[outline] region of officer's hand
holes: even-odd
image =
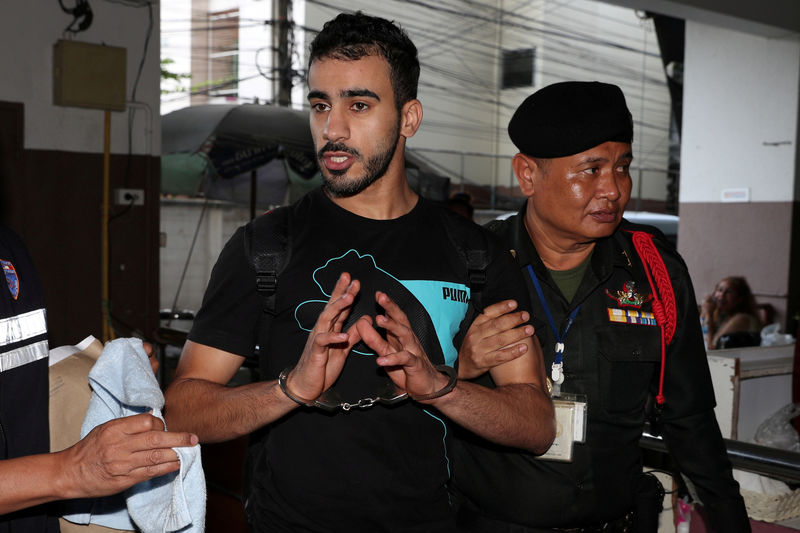
[[[142,414],[113,420],[96,427],[83,439],[71,447],[59,453],[64,471],[60,479],[64,481],[63,493],[73,498],[99,497],[118,493],[138,483],[179,469],[180,464],[176,452],[170,448],[193,446],[199,442],[197,436],[189,433],[164,431],[163,421],[149,414]]]
[[[440,390],[446,386],[448,378],[434,368],[413,331],[406,315],[385,293],[378,291],[376,295],[376,301],[385,311],[385,315],[376,315],[376,325],[386,330],[386,340],[373,327],[370,317],[366,316],[360,318],[356,323],[361,338],[378,356],[376,360],[377,364],[385,369],[390,378],[400,390],[404,390],[412,397],[426,395]]]
[[[309,334],[304,350],[297,364],[287,377],[287,388],[296,396],[311,402],[317,398],[334,383],[340,374],[347,356],[351,349],[360,339],[357,329],[354,325],[345,332],[341,331],[360,288],[359,280],[351,280],[348,273],[342,273],[329,300]]]
[[[522,341],[534,335],[534,327],[528,324],[529,314],[525,311],[516,311],[517,303],[513,300],[506,300],[487,307],[473,322],[465,337],[459,352],[459,379],[470,379],[481,375],[494,367],[520,357],[527,351],[527,346]]]

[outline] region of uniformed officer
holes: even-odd
[[[466,500],[462,520],[473,531],[656,531],[653,521],[646,522],[645,491],[655,500],[651,477],[643,476],[639,443],[649,397],[663,423],[663,436],[681,471],[694,483],[715,531],[728,533],[751,530],[714,413],[715,403],[692,284],[683,260],[657,229],[628,223],[621,218],[630,196],[633,125],[622,91],[615,85],[596,82],[567,82],[550,85],[529,96],[515,112],[507,129],[519,152],[511,164],[527,202],[516,216],[489,225],[515,253],[526,280],[536,316],[545,324],[537,328],[558,409],[559,437],[543,458],[465,437],[459,444],[454,461],[455,484]],[[460,355],[460,376],[479,374],[484,369],[519,352],[508,347],[512,336],[522,336],[522,325],[493,342],[492,335],[517,323],[514,315],[491,307],[466,339]]]
[[[0,532],[43,533],[58,530],[58,525],[41,504],[56,500],[99,497],[118,493],[138,483],[179,469],[179,460],[172,448],[195,445],[199,441],[195,435],[165,431],[162,420],[146,413],[110,421],[97,427],[76,444],[55,453],[49,453],[48,412],[48,349],[46,315],[42,290],[30,257],[22,241],[10,228],[0,223],[0,265],[4,274],[0,279],[0,326],[5,333],[0,339]]]

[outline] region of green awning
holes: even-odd
[[[209,171],[206,158],[201,153],[176,153],[161,156],[161,193],[165,194],[194,196],[202,190],[203,180]]]

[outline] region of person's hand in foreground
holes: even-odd
[[[459,379],[472,379],[499,365],[514,360],[527,352],[527,345],[523,341],[535,333],[534,327],[528,324],[529,314],[525,311],[517,311],[517,302],[513,300],[505,300],[489,306],[473,321],[462,343],[459,353]]]
[[[197,436],[189,433],[164,431],[163,421],[147,413],[113,420],[96,427],[78,443],[60,452],[35,455],[0,461],[0,515],[45,502],[62,499],[100,497],[118,493],[140,482],[178,470],[180,466],[178,456],[172,448],[194,446],[199,442]]]

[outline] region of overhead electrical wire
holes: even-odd
[[[481,140],[494,135],[504,135],[506,128],[489,126],[474,115],[491,112],[498,107],[510,112],[518,102],[508,99],[509,93],[500,98],[495,90],[493,74],[487,76],[470,65],[496,61],[505,47],[499,47],[493,39],[475,38],[475,33],[489,33],[486,16],[447,17],[447,23],[438,25],[429,17],[405,9],[394,14],[418,46],[423,73],[419,88],[425,94],[435,94],[438,101],[450,104],[481,106],[479,112],[453,120],[452,113],[426,108],[425,131],[435,134],[440,132],[454,138]],[[654,157],[663,158],[667,151],[669,129],[643,119],[670,115],[669,102],[639,90],[641,85],[666,87],[660,74],[661,66],[647,61],[659,59],[659,55],[638,49],[632,42],[637,36],[605,31],[603,36],[618,38],[622,41],[613,45],[606,39],[603,46],[597,46],[597,40],[589,38],[575,39],[570,29],[559,35],[556,31],[542,32],[534,26],[542,22],[529,19],[530,24],[518,25],[517,30],[526,31],[541,38],[521,39],[515,42],[520,49],[527,45],[536,49],[536,74],[551,80],[599,77],[620,84],[633,105],[641,110],[643,120],[634,120],[638,131],[648,130],[647,145],[642,145],[634,167],[646,167]],[[645,69],[641,70],[611,57],[604,49],[616,49],[638,54]],[[255,68],[263,78],[274,81],[276,69],[265,67],[257,58],[271,46],[256,50]],[[244,19],[242,29],[271,25],[273,21]],[[448,3],[442,0],[438,7],[426,2],[403,2],[412,3],[447,12]],[[294,23],[293,28],[313,37],[319,30]],[[296,83],[305,80],[304,66],[300,66],[291,72]],[[310,0],[319,6],[328,8],[335,14],[342,9],[327,2]],[[570,3],[562,2],[557,8],[585,12]],[[635,27],[648,31],[639,24],[625,23],[628,27]],[[493,7],[482,5],[483,11],[491,13]],[[506,10],[503,18],[519,14]],[[296,58],[300,52],[294,47],[291,54]],[[526,89],[509,89],[523,95]],[[557,25],[550,24],[550,29],[560,29]],[[392,14],[380,13],[387,18],[392,18]],[[245,66],[239,57],[239,66]]]
[[[453,102],[470,101],[488,108],[499,105],[508,110],[515,106],[498,102],[490,79],[469,68],[469,62],[496,61],[500,51],[494,43],[469,37],[473,29],[485,26],[487,22],[497,24],[497,14],[503,14],[504,26],[546,37],[543,45],[537,47],[537,58],[546,68],[537,67],[537,74],[556,79],[570,79],[577,76],[571,70],[577,70],[582,77],[597,76],[613,77],[618,84],[628,88],[629,99],[636,100],[648,115],[669,113],[668,102],[640,94],[632,89],[642,83],[642,73],[602,54],[602,48],[616,49],[658,58],[658,54],[648,52],[626,42],[633,42],[634,36],[605,32],[605,36],[613,35],[623,39],[622,43],[601,39],[548,22],[547,28],[541,27],[543,22],[517,12],[468,0],[459,2],[475,9],[466,13],[450,2],[440,1],[437,5],[421,0],[403,0],[402,5],[414,4],[418,11],[398,8],[395,12],[389,9],[380,14],[388,18],[402,19],[401,24],[418,44],[424,74],[420,84],[421,90],[439,93],[438,98]],[[568,9],[578,12],[588,12],[567,2],[555,5],[551,1],[545,8],[549,14],[558,9]],[[321,0],[307,0],[312,4],[335,13],[341,12],[343,7]],[[434,16],[438,13],[447,18],[447,26],[431,24],[431,19],[418,10],[427,10]],[[243,28],[271,25],[272,20],[242,19]],[[257,69],[264,79],[274,79],[273,69],[265,69],[257,62],[249,68]],[[646,83],[664,87],[664,81],[657,76],[645,73]],[[452,61],[442,60],[448,54],[454,54],[454,60],[460,62],[464,68],[454,70]],[[663,132],[668,131],[663,127],[639,121],[642,127]],[[427,125],[437,128],[448,128],[446,121],[426,121]],[[293,23],[293,28],[312,34],[319,30]],[[296,80],[303,80],[305,73],[301,70],[294,70],[292,74]],[[460,90],[456,91],[446,81],[454,81]],[[460,123],[453,126],[453,133],[464,126]],[[586,64],[575,62],[574,57],[582,57]],[[509,23],[510,17],[523,22]],[[439,30],[445,26],[449,30],[444,34]],[[623,23],[629,27],[638,27],[632,23]],[[613,20],[603,14],[602,19]],[[439,77],[444,83],[436,82]]]
[[[558,56],[565,53],[569,57],[575,57],[573,51],[584,56],[585,64],[577,65],[584,73],[589,74],[595,73],[607,76],[616,72],[620,74],[617,79],[621,82],[627,80],[640,82],[640,74],[637,70],[617,64],[609,63],[611,61],[602,56],[592,53],[590,49],[576,45],[569,51],[560,49],[556,46],[561,40],[550,39],[542,49],[542,55],[546,58],[545,62],[551,65],[576,65],[568,60],[562,59]],[[481,57],[488,61],[494,61],[499,51],[496,46],[474,39],[461,42],[450,41],[450,48],[459,47],[457,51],[459,55],[472,51],[469,47],[471,45],[482,46],[489,51]],[[446,50],[436,49],[432,55],[444,56]],[[650,82],[663,85],[663,81],[656,78],[650,78]],[[594,67],[600,63],[607,65],[603,68]],[[432,66],[425,63],[423,58],[423,66]],[[409,27],[409,31],[417,31],[413,28]],[[421,45],[422,50],[426,49]],[[426,56],[421,54],[422,58]]]
[[[634,28],[640,28],[639,23],[635,24],[607,16],[600,16],[590,11],[574,7],[573,2],[559,4],[552,0],[542,4],[542,10],[538,15],[524,14],[517,10],[504,8],[502,9],[495,6],[460,0],[459,1],[473,6],[477,4],[483,5],[490,13],[492,18],[509,17],[522,20],[540,26],[544,25],[543,19],[548,18],[547,26],[558,30],[569,36],[576,32],[573,28],[555,23],[550,20],[550,15],[563,8],[590,14],[593,20],[600,18],[612,22],[616,25],[622,25]],[[638,52],[642,51],[636,48],[637,42],[629,33],[617,33],[604,26],[603,32],[607,42],[613,42],[609,38],[631,41],[629,47]],[[518,5],[527,9],[530,3],[526,0]],[[588,34],[583,34],[584,37],[591,38]],[[393,0],[397,2],[406,0]],[[457,5],[452,7],[457,10]]]
[[[494,99],[478,96],[463,90],[455,90],[452,86],[442,85],[421,80],[420,85],[421,88],[439,92],[438,98],[453,102],[463,102],[466,100],[471,101],[488,106],[493,106],[498,105],[508,111],[513,111],[518,103],[508,103]],[[193,95],[204,94],[208,94],[214,91],[236,86],[240,82],[246,81],[261,77],[271,81],[276,78],[268,74],[262,70],[258,74],[242,78],[235,78],[218,83],[211,86],[193,90],[189,94]],[[644,127],[660,131],[667,131],[667,129],[653,124],[637,121]],[[458,129],[459,125],[454,128]]]
[[[485,54],[477,57],[487,60],[492,60],[497,56],[498,50],[494,45],[485,43],[479,40],[466,40],[467,44],[482,47],[488,51]],[[548,41],[546,48],[551,62],[558,63],[559,61],[554,55],[558,52],[569,52],[564,50],[560,50],[554,45],[561,44],[561,40],[553,39]],[[417,37],[425,38],[425,31],[430,29],[417,28],[406,22],[404,26]],[[587,48],[573,48],[593,59],[604,59]],[[248,27],[257,26],[265,24],[271,24],[271,21],[255,21],[241,27]],[[468,52],[481,53],[464,46],[461,46],[459,50],[461,54]],[[308,32],[316,33],[317,30],[297,25],[293,26]],[[634,78],[629,68],[627,72],[621,72],[628,78],[638,80],[638,74]],[[339,11],[337,7],[317,0],[312,1],[326,6],[330,6],[330,9]],[[451,48],[456,46],[455,39],[450,42]],[[421,57],[425,57],[424,51],[427,47],[421,47],[422,51]],[[617,65],[610,65],[611,69],[620,67]],[[442,49],[432,53],[441,53]],[[198,27],[192,30],[197,31]]]
[[[553,37],[562,37],[575,41],[614,48],[638,54],[648,52],[635,46],[634,41],[627,35],[619,34],[615,36],[621,39],[627,39],[632,41],[631,46],[607,39],[601,39],[588,34],[576,31],[572,28],[549,21],[546,24],[537,18],[525,15],[517,11],[511,11],[491,6],[486,6],[493,14],[489,16],[483,16],[470,13],[461,13],[460,16],[477,19],[486,22],[496,22],[502,15],[503,26],[536,32]],[[396,2],[402,2],[419,5],[435,11],[443,11],[449,14],[458,14],[458,10],[453,8],[448,9],[423,0],[392,0]],[[608,30],[604,30],[604,34],[609,34]],[[657,53],[652,56],[658,57]]]
[[[467,100],[490,106],[498,105],[508,111],[513,111],[518,103],[512,104],[482,97],[464,91],[454,90],[452,86],[441,85],[421,80],[420,87],[441,93],[438,98],[448,101],[455,102],[463,102]],[[275,79],[274,76],[269,76],[263,71],[258,74],[242,78],[236,78],[215,84],[211,86],[193,90],[189,94],[191,95],[208,94],[213,91],[235,86],[239,83],[261,77],[271,80]],[[637,120],[635,122],[649,129],[666,132],[668,130],[662,127]],[[455,125],[452,129],[457,130],[461,128],[461,125]],[[426,120],[426,125],[430,124],[431,120]],[[435,112],[435,110],[432,110],[427,113]],[[503,127],[498,130],[503,132]]]
[[[504,18],[504,27],[515,28],[530,31],[537,31],[544,35],[566,37],[574,40],[636,53],[648,53],[640,49],[583,34],[566,28],[554,30],[543,27],[539,28]],[[447,8],[421,0],[394,0],[392,1],[415,5],[453,16],[476,19],[485,22],[496,24],[497,20],[493,18],[452,8]],[[504,10],[497,10],[505,14],[539,24],[536,20],[518,13],[511,13]],[[305,0],[309,3],[337,9],[342,9],[321,0]],[[549,27],[559,28],[559,26],[548,24]],[[657,58],[657,54],[652,54]]]
[[[485,43],[479,40],[472,39],[462,42],[479,45],[483,44],[486,47],[490,47],[491,56],[487,56],[487,59],[493,59],[497,54],[497,49],[493,45]],[[497,11],[513,17],[536,22],[540,24],[540,22],[515,12],[511,12],[507,10],[498,10],[490,6],[482,6],[488,9],[494,9]],[[563,42],[552,36],[548,39],[546,48],[550,54],[557,50],[553,43]],[[415,33],[415,37],[418,37],[421,33],[409,23],[410,17],[405,16],[403,26],[410,31]],[[471,14],[464,14],[462,10],[451,9],[450,12],[456,11],[465,17],[477,17],[481,18],[479,15]],[[441,1],[439,6],[433,6],[425,2],[421,2],[422,5],[425,5],[434,10],[442,10]],[[641,52],[636,46],[618,45],[624,48],[632,51]],[[333,9],[337,7],[318,0],[312,0],[313,3],[323,4]],[[572,36],[571,30],[564,28],[563,30],[568,37]],[[584,48],[582,53],[592,53],[590,48]],[[525,26],[526,30],[531,30],[535,32],[537,28]],[[450,47],[456,47],[456,40],[450,42]],[[638,74],[629,77],[638,81]],[[427,28],[430,28],[430,20],[426,19]],[[561,27],[551,24],[548,25],[551,27],[561,28]],[[476,2],[469,2],[470,5],[476,5]],[[655,57],[659,56],[656,54],[651,54]],[[487,17],[482,17],[483,22]],[[424,46],[419,47],[424,51]],[[459,51],[463,53],[463,47]],[[509,25],[504,23],[505,27]],[[632,38],[625,36],[630,40]],[[442,50],[436,50],[437,53]],[[596,57],[600,57],[598,54]]]
[[[457,70],[453,70],[449,71],[445,68],[423,62],[423,69],[426,74],[435,73],[441,74],[444,78],[454,79],[468,83],[472,83],[486,89],[486,86],[481,79],[470,79],[469,75]],[[593,72],[601,74],[607,72],[602,69],[592,69],[588,70],[580,64],[574,64],[563,62],[549,61],[548,63],[552,65],[559,65],[577,68],[581,70],[585,75],[588,72]],[[427,87],[444,91],[452,91],[451,87],[444,86],[433,82],[428,82],[423,78],[420,83],[420,87]],[[478,97],[473,94],[461,94],[471,100],[476,101],[482,101],[488,105],[495,105],[497,102],[493,99],[488,99],[485,97]],[[646,98],[645,100],[656,106],[661,107],[660,111],[668,112],[668,109],[664,109],[665,103],[659,100]],[[558,72],[540,69],[540,74],[543,74],[556,77],[570,77]],[[258,63],[254,66],[266,79],[273,80],[274,76],[265,72]],[[304,74],[298,71],[294,71],[294,76],[299,79],[302,79]],[[619,85],[626,86],[625,80],[619,80]],[[640,81],[630,77],[631,84]],[[213,58],[209,61],[225,61],[225,59],[215,59]],[[513,107],[508,104],[504,104],[505,107]]]
[[[416,37],[422,37],[424,40],[427,31],[429,35],[434,36],[430,32],[430,28],[416,27],[412,27],[408,22],[408,15],[404,21],[403,26],[407,28],[414,33]],[[480,41],[468,40],[467,42],[488,47],[493,54],[488,54],[484,57],[491,58],[496,55],[497,49],[492,45],[484,43]],[[273,22],[251,19],[244,19],[252,22],[249,24],[244,24],[240,27],[244,28],[271,24]],[[339,7],[319,0],[310,0],[311,2],[328,8],[335,11],[339,12]],[[295,24],[294,27],[306,31],[316,33],[316,29],[300,26]],[[642,52],[629,46],[621,45],[615,43],[615,45],[624,49],[630,49],[631,51]],[[524,26],[523,29],[535,31],[537,28]],[[194,27],[193,31],[203,30],[205,28],[199,27]],[[508,13],[518,18],[520,15],[516,13]],[[565,33],[565,37],[569,38],[573,36]],[[443,9],[435,6],[431,9]],[[465,14],[461,16],[468,17],[471,15]],[[224,27],[214,28],[215,29],[224,29]],[[556,42],[560,41],[548,41],[547,43]],[[658,57],[657,53],[652,56]],[[429,20],[421,22],[431,22]],[[484,22],[487,20],[482,20],[479,22]],[[587,52],[591,49],[585,49]],[[436,36],[440,35],[437,32]],[[551,45],[551,52],[553,47]]]

